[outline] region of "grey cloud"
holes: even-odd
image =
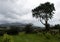
[[[20,6],[16,4],[16,1],[18,0],[5,0],[7,1],[3,0],[0,0],[0,14],[4,15],[6,18],[15,18],[16,19],[17,18],[16,15],[22,15],[30,13],[29,12],[29,10],[23,9],[24,4],[20,5]],[[22,3],[22,2],[21,1],[21,3]]]
[[[32,8],[34,9],[34,7],[38,6],[38,3],[37,4],[35,3],[36,1],[38,2],[37,0],[35,0],[35,2],[34,2],[34,0],[29,0],[29,3],[28,0],[0,0],[0,16],[1,18],[0,18],[0,23],[4,23],[4,22],[26,22],[26,23],[33,23],[33,24],[38,25],[40,26],[41,25],[42,26],[42,24],[41,23],[32,17],[32,15],[31,15],[32,13],[31,13]],[[52,23],[54,24],[54,21],[55,21],[55,23],[59,23],[60,22],[59,19],[60,19],[59,15],[60,16],[59,12],[60,13],[60,8],[59,8],[60,7],[59,4],[60,4],[60,1],[59,2],[57,1],[55,2],[55,0],[54,0],[54,4],[55,4],[56,10],[57,10],[54,16],[54,18],[53,21],[50,21],[50,23],[52,24]],[[45,3],[47,0],[45,0],[45,1],[43,0],[42,2],[44,1]],[[52,0],[50,1],[53,2]],[[27,14],[29,14],[28,16]],[[22,17],[24,17],[22,18]],[[55,18],[57,18],[55,19]],[[40,1],[40,0],[39,0]],[[33,1],[33,2],[32,1]],[[36,4],[36,5],[35,4]],[[26,16],[25,15],[26,15]],[[56,22],[57,21],[57,22]]]

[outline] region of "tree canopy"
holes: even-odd
[[[32,13],[33,17],[35,17],[39,19],[41,23],[45,25],[46,29],[48,25],[48,20],[52,18],[55,10],[54,4],[49,2],[47,2],[42,4],[41,4],[37,7],[33,9],[32,8]],[[44,21],[45,22],[42,21],[43,19]]]

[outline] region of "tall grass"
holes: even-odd
[[[52,35],[49,33],[45,33],[45,36],[43,33],[35,34],[31,34],[19,33],[19,35],[13,35],[3,34],[5,35],[0,37],[0,42],[60,42],[60,35],[59,34],[53,35]],[[1,39],[2,39],[2,40],[1,41]]]
[[[13,37],[11,35],[5,34],[4,35],[2,41],[5,42],[14,42]]]

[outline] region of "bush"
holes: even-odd
[[[11,29],[7,31],[7,34],[12,35],[17,35],[19,32],[19,28],[15,27],[11,27]]]
[[[43,35],[47,38],[45,39],[51,39],[52,37],[53,36],[49,33],[45,33],[45,35]]]
[[[32,24],[27,24],[25,28],[25,33],[32,33],[33,31]]]
[[[0,36],[3,36],[5,32],[4,31],[0,31]]]
[[[5,42],[14,42],[13,38],[7,34],[4,34],[3,39],[2,41]]]

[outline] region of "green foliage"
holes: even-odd
[[[46,39],[51,39],[52,37],[53,36],[49,33],[46,33],[45,35]]]
[[[15,42],[59,42],[60,40],[59,38],[58,40],[59,36],[58,35],[56,36],[52,35],[49,33],[45,33],[45,36],[43,33],[37,34],[27,34],[21,33],[17,36],[13,36],[15,40]],[[58,36],[58,37],[57,38],[57,36]]]
[[[3,39],[2,38],[3,42],[14,42],[12,36],[7,35],[9,34],[4,34]]]
[[[32,25],[33,24],[27,24],[25,28],[25,33],[32,33],[33,30]]]
[[[0,37],[0,42],[2,42],[3,40],[3,42],[5,41],[8,42],[6,41],[11,42],[60,42],[60,35],[59,34],[53,35],[52,35],[49,33],[45,33],[45,36],[43,33],[35,34],[26,34],[24,32],[22,33],[18,34],[20,35],[12,35],[4,34],[3,39],[1,37],[3,36]],[[2,41],[1,40],[2,39]]]
[[[53,27],[53,28],[58,29],[60,29],[60,25],[58,24],[54,26]]]
[[[3,37],[2,39],[2,37],[4,36],[0,36],[0,42],[2,42]]]
[[[19,28],[14,26],[11,26],[10,30],[7,31],[7,34],[13,35],[17,35],[19,32]]]

